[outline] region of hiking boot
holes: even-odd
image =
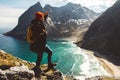
[[[49,71],[50,70],[56,71],[57,70],[53,67],[57,65],[56,63],[50,63],[49,65],[48,63],[48,68],[45,70],[43,70],[44,72],[45,73]]]
[[[35,71],[36,70],[40,67],[36,66],[31,69],[31,70]]]
[[[41,73],[42,75],[42,71],[38,66],[37,68],[36,66],[31,69],[34,71],[35,75],[36,78],[40,78]]]
[[[53,69],[54,67],[55,65],[56,67],[56,63],[49,63],[48,65],[48,69]]]

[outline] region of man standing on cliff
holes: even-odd
[[[30,42],[30,50],[38,54],[37,55],[36,65],[33,69],[34,71],[38,70],[39,66],[40,68],[40,63],[42,59],[43,53],[43,52],[47,52],[48,54],[48,69],[50,69],[55,68],[53,67],[57,64],[53,64],[51,61],[52,51],[51,50],[46,43],[47,32],[45,27],[44,22],[47,18],[48,16],[48,12],[44,13],[40,12],[36,12],[35,15],[35,19],[32,20],[30,25],[31,27],[32,34],[31,39],[33,40],[31,44]]]

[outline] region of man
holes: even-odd
[[[30,44],[30,50],[38,54],[37,55],[36,65],[33,69],[33,70],[37,70],[40,66],[40,63],[42,59],[43,53],[43,52],[47,52],[48,54],[48,69],[52,69],[56,64],[53,64],[51,61],[52,51],[51,50],[46,43],[47,32],[45,27],[44,22],[46,19],[48,15],[48,12],[44,13],[40,12],[36,12],[35,15],[35,19],[32,20],[30,25],[31,27],[32,33],[32,37],[30,38],[34,41]]]

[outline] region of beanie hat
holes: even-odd
[[[44,13],[40,12],[36,12],[35,15],[35,19],[44,19]]]

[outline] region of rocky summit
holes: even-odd
[[[48,71],[47,70],[44,74],[40,73],[42,74],[39,74],[39,78],[36,78],[35,75],[34,71],[32,69],[35,65],[35,63],[31,63],[23,60],[19,58],[13,56],[8,53],[7,53],[2,50],[0,50],[0,80],[62,80],[63,78],[62,72],[60,72],[60,71],[56,69],[57,70],[52,70],[52,69]],[[41,65],[40,67],[42,70],[46,70],[47,68],[47,64],[43,64],[45,65]]]
[[[120,1],[118,0],[113,6],[108,9],[98,18],[92,23],[89,29],[86,33],[84,37],[84,40],[82,42],[82,48],[86,48],[87,49],[96,51],[101,54],[109,60],[113,62],[115,64],[120,65],[120,52],[119,47],[120,49],[120,42],[119,44],[120,38],[120,13],[119,15],[120,11]]]

